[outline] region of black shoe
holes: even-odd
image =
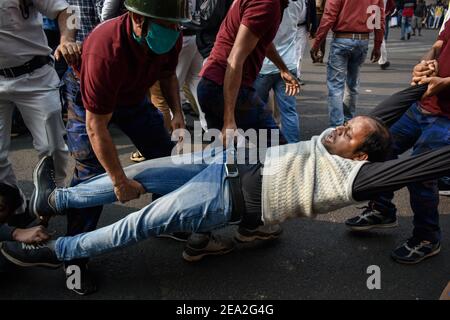
[[[235,248],[234,243],[230,240],[219,237],[213,234],[203,234],[193,233],[189,238],[186,245],[185,249],[182,255],[184,260],[191,262],[199,261],[204,257],[210,255],[222,255],[230,252]]]
[[[38,266],[50,268],[57,268],[61,266],[62,262],[58,260],[55,251],[47,244],[38,244],[32,245],[14,241],[6,241],[1,244],[1,251],[5,258],[14,264],[23,267],[27,267]]]
[[[55,206],[53,192],[56,188],[55,179],[55,172],[53,160],[50,156],[46,156],[39,161],[33,172],[33,180],[35,188],[31,197],[30,204],[31,211],[38,217],[45,216],[43,217],[53,216],[57,214]]]
[[[450,177],[442,177],[442,178],[438,180],[439,195],[446,196],[450,196]]]
[[[387,215],[375,209],[373,204],[369,202],[369,206],[363,207],[364,211],[358,216],[349,219],[345,221],[346,226],[355,231],[364,231],[373,229],[378,228],[390,228],[398,226],[396,215]]]
[[[161,238],[169,238],[178,241],[182,242],[186,242],[189,238],[191,234],[192,233],[186,232],[173,232],[175,233],[161,234],[156,237]]]
[[[400,40],[405,40],[405,38],[403,37],[401,37]]]
[[[391,253],[391,257],[397,262],[405,264],[416,264],[427,258],[437,255],[440,251],[440,242],[430,243],[432,242],[420,240],[416,238],[412,237],[396,249]]]
[[[257,240],[273,240],[279,238],[282,233],[282,229],[280,225],[276,224],[277,225],[264,225],[252,230],[244,228],[240,225],[235,235],[235,239],[239,242],[245,243],[250,242]]]
[[[410,40],[411,36],[411,33],[408,33],[407,36],[407,40]]]
[[[82,264],[76,265],[65,265],[64,269],[66,277],[66,288],[71,291],[79,295],[83,296],[91,294],[97,292],[97,286],[92,275],[89,270],[87,264]],[[73,278],[76,274],[78,271],[81,278],[78,283]]]
[[[390,62],[388,61],[385,63],[380,65],[380,68],[383,70],[389,69],[387,68],[390,66]]]

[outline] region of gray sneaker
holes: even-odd
[[[235,235],[235,239],[239,242],[245,243],[250,242],[257,240],[271,240],[279,238],[282,232],[281,226],[277,224],[273,225],[262,225],[257,228],[252,230],[244,228],[240,225]]]
[[[232,251],[235,246],[232,240],[225,239],[213,234],[205,234],[193,233],[189,238],[186,245],[182,255],[184,260],[191,262],[199,261],[204,257],[210,255],[221,255],[226,254]]]
[[[359,209],[364,209],[362,213],[355,217],[346,220],[345,223],[347,227],[354,231],[366,231],[378,228],[380,229],[387,228],[393,228],[398,226],[397,219],[395,213],[391,214],[386,214],[379,211],[375,208],[373,204],[369,203],[369,205]]]
[[[432,257],[436,255],[440,252],[441,247],[439,241],[433,243],[433,242],[418,239],[413,236],[401,245],[391,252],[391,256],[395,261],[404,264],[416,264],[427,258]]]
[[[1,252],[5,258],[14,264],[23,267],[27,267],[38,266],[50,268],[57,268],[61,266],[62,262],[58,260],[55,251],[47,244],[27,244],[19,242],[13,241],[6,241],[1,243]]]
[[[53,216],[57,214],[54,201],[54,190],[56,189],[55,176],[55,172],[53,160],[50,156],[45,156],[38,163],[33,172],[33,181],[35,188],[31,196],[30,205],[31,210],[38,218],[42,216],[47,217]]]
[[[438,180],[439,195],[444,196],[450,196],[450,177],[442,177],[442,178]]]

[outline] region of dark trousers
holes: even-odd
[[[174,146],[169,134],[164,126],[162,114],[145,98],[142,103],[136,106],[122,107],[117,108],[113,115],[111,123],[113,123],[130,138],[133,143],[146,159],[150,159],[169,156]],[[105,172],[97,158],[92,148],[86,129],[86,111],[82,105],[79,90],[79,85],[74,78],[67,85],[68,95],[68,112],[67,135],[67,143],[70,151],[76,162],[71,185],[73,186]],[[68,224],[67,231],[67,236],[72,236],[78,234],[95,230],[102,210],[102,206],[82,209],[70,209],[67,213]]]
[[[266,108],[264,103],[253,88],[249,87],[240,87],[235,109],[235,117],[237,127],[245,131],[249,129],[268,129],[268,140],[270,143],[270,129],[277,129],[279,133],[279,143],[282,144],[286,143],[286,140],[280,131],[273,118],[271,111]],[[208,128],[221,130],[223,128],[224,106],[224,101],[223,86],[219,85],[212,81],[202,78],[197,88],[198,99],[205,116],[207,122]]]
[[[424,158],[420,157],[413,161],[408,159],[407,166],[403,164],[401,160],[379,164],[371,164],[363,166],[354,184],[355,199],[373,200],[376,209],[387,215],[396,215],[396,209],[392,202],[393,195],[391,187],[398,184],[407,185],[410,193],[410,202],[414,215],[414,236],[424,240],[435,242],[440,240],[441,236],[439,225],[439,215],[438,210],[439,198],[436,179],[449,173],[450,167],[448,163],[438,161],[436,167],[426,163],[433,160],[429,155]],[[425,114],[419,108],[417,102],[426,89],[426,86],[415,86],[402,91],[382,102],[371,114],[381,118],[390,126],[394,141],[393,152],[388,158],[393,159],[410,148],[413,148],[413,155],[428,154],[428,151],[440,149],[450,144],[450,118]],[[423,174],[430,174],[425,183],[423,178],[418,181],[415,177],[419,177]]]
[[[414,103],[403,117],[390,128],[393,139],[393,153],[391,157],[394,158],[413,147],[412,155],[418,155],[428,151],[435,150],[450,145],[450,119],[440,116],[436,116],[424,114],[417,103]],[[439,241],[441,237],[439,225],[439,215],[438,211],[439,197],[436,179],[424,182],[416,182],[408,184],[408,188],[410,193],[410,204],[414,214],[414,230],[413,234],[420,239],[431,241]],[[394,194],[390,192],[381,194],[376,198],[374,202],[376,209],[388,215],[395,215],[396,209],[392,201]]]

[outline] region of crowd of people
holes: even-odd
[[[433,2],[422,0],[396,0],[394,5],[396,9],[389,15],[389,19],[386,21],[387,27],[394,26],[401,27],[401,40],[409,40],[413,36],[422,36],[422,28],[431,29],[441,29],[449,18],[449,11],[448,13],[449,6],[448,2],[439,0],[435,2]]]
[[[345,222],[351,230],[363,231],[397,226],[396,208],[392,201],[395,191],[407,186],[415,219],[412,237],[392,250],[391,257],[399,263],[415,264],[440,252],[441,235],[438,207],[440,195],[450,195],[450,23],[445,20],[444,5],[439,1],[432,9],[423,1],[361,0],[108,0],[8,0],[0,3],[0,42],[0,85],[0,271],[8,271],[18,266],[77,267],[81,270],[82,287],[70,289],[83,296],[97,290],[88,268],[88,258],[155,236],[167,237],[186,242],[182,257],[188,261],[197,261],[206,256],[224,254],[234,250],[234,242],[216,235],[213,230],[238,223],[235,239],[241,242],[278,239],[283,231],[280,223],[290,218],[310,217],[364,201],[370,201],[359,215]],[[356,116],[361,67],[368,56],[384,70],[389,67],[387,37],[393,16],[401,16],[402,40],[421,34],[423,25],[429,26],[431,10],[433,14],[432,27],[442,28],[433,45],[411,70],[413,77],[403,90],[382,101],[368,116]],[[329,129],[307,141],[300,141],[301,124],[297,110],[297,96],[303,83],[303,60],[310,40],[312,63],[324,63],[326,38],[331,31],[332,35],[327,62]],[[8,156],[12,134],[19,126],[28,128],[40,160],[33,173],[34,191],[29,201],[21,191]],[[139,198],[143,193],[153,193],[153,202],[109,226],[96,229],[104,205],[116,201],[125,202]],[[186,112],[195,114],[202,131],[215,138],[205,152],[174,154],[187,139]],[[139,164],[123,168],[109,129],[112,123],[137,147],[130,158]],[[67,216],[67,234],[54,240],[46,229],[50,219],[58,214]],[[70,185],[65,185],[69,153],[75,161]],[[271,91],[280,114],[279,125],[274,119],[270,101]],[[397,158],[411,147],[414,151],[407,157]],[[250,161],[255,148],[260,158]],[[371,34],[374,40],[373,50],[369,53]],[[254,140],[246,132],[258,131]]]

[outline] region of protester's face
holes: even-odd
[[[175,30],[179,30],[179,28],[180,28],[178,23],[176,23],[164,20],[158,19],[150,19],[150,23],[154,23],[169,29]]]
[[[178,23],[171,22],[166,20],[147,18],[138,14],[134,13],[132,13],[132,22],[133,30],[136,36],[141,37],[146,37],[148,32],[148,26],[153,23],[169,29],[175,30],[179,30],[180,27]]]
[[[336,128],[328,135],[323,138],[322,143],[330,154],[337,155],[344,158],[356,160],[367,160],[368,157],[366,153],[358,152],[357,151],[363,143],[369,134],[375,130],[375,126],[371,119],[366,117],[356,117],[345,124]]]

